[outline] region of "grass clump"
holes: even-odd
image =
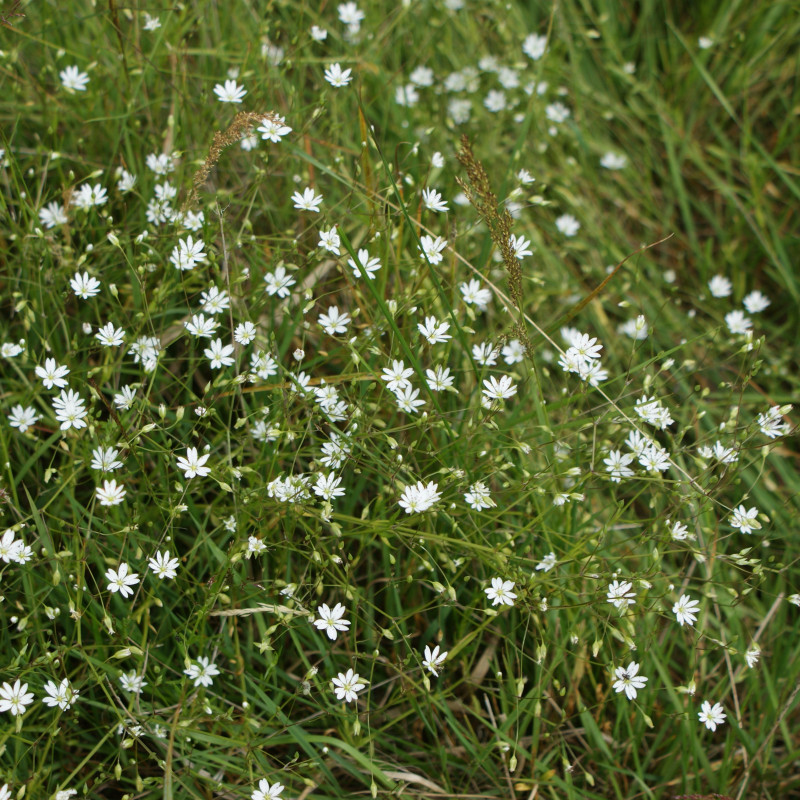
[[[618,798],[794,796],[799,790],[797,613],[798,479],[793,401],[797,394],[797,104],[791,48],[800,27],[790,5],[728,2],[681,13],[681,5],[563,2],[536,10],[523,3],[403,2],[384,12],[351,2],[324,8],[279,1],[167,8],[21,2],[3,10],[0,181],[0,363],[2,370],[0,593],[0,797],[343,798],[348,796]]]

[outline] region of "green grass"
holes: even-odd
[[[44,2],[20,4],[0,43],[0,344],[24,341],[19,354],[0,359],[0,523],[33,549],[28,563],[0,560],[0,683],[24,682],[37,698],[21,717],[0,712],[0,779],[15,796],[50,798],[65,788],[91,798],[249,798],[262,778],[285,785],[285,798],[383,797],[660,798],[679,796],[800,797],[797,608],[800,483],[795,436],[765,437],[755,417],[798,396],[800,133],[796,46],[800,20],[794,3],[469,2],[457,12],[436,1],[364,6],[361,37],[349,42],[334,5],[283,2],[192,3],[164,6]],[[284,116],[292,134],[247,152],[235,142],[221,152],[197,196],[207,261],[186,272],[174,269],[169,256],[188,231],[145,216],[156,185],[171,181],[181,210],[213,141],[243,111]],[[456,198],[467,175],[455,155],[466,134],[498,198],[520,204],[512,231],[531,240],[535,254],[519,262],[524,302],[515,310],[507,272],[483,218]],[[255,343],[235,346],[233,365],[211,370],[204,340],[184,330],[211,284],[231,296],[215,335],[227,343],[244,320],[257,326]],[[274,497],[275,478],[323,472],[322,445],[346,430],[351,451],[335,471],[347,492],[326,508],[314,494],[294,504]],[[612,483],[602,461],[636,426],[670,452],[670,469]],[[62,431],[36,369],[47,357],[69,367],[68,384],[86,402],[88,427]],[[595,389],[558,366],[566,323],[602,342],[607,378]],[[109,202],[87,211],[69,207],[67,224],[44,229],[38,211],[49,202],[65,203],[85,183],[105,186]],[[508,342],[519,318],[532,345],[522,363],[482,366],[471,347]],[[380,372],[395,359],[404,360],[424,406],[415,414],[400,411]],[[491,114],[482,102],[499,77],[477,65],[489,54],[518,71],[520,87],[503,90],[515,107]],[[729,332],[724,317],[757,288],[772,301],[753,321],[753,343]],[[347,409],[334,422],[289,377],[300,372],[336,388]],[[423,514],[405,514],[397,500],[416,481],[435,481],[443,498]],[[311,624],[320,604],[342,603],[351,626],[333,642]],[[649,681],[632,702],[612,689],[614,669],[634,660]],[[412,108],[395,103],[395,91],[420,64],[436,75]],[[661,433],[633,411],[642,394],[659,398],[676,421]],[[329,681],[352,666],[368,684],[353,704],[336,701]],[[481,407],[483,380],[509,374],[518,392],[498,408]],[[125,561],[141,579],[128,600],[108,591],[105,571]],[[67,678],[79,696],[69,711],[43,705],[44,683]],[[207,444],[211,475],[185,479],[175,459]],[[636,603],[622,616],[605,599],[612,579],[633,581]],[[248,92],[241,105],[218,103],[213,91],[232,68]],[[731,513],[739,504],[758,507],[763,527],[747,537],[730,526]],[[496,576],[515,582],[514,607],[492,607],[484,591]],[[128,349],[146,335],[160,341],[158,366],[148,373]],[[351,314],[347,333],[329,337],[316,322],[331,304]],[[125,467],[109,476],[89,467],[99,445],[118,448]],[[296,281],[286,299],[265,293],[263,276],[283,265]],[[181,560],[176,580],[158,580],[146,564],[165,548]],[[683,592],[701,602],[696,625],[679,627],[670,609]],[[486,312],[464,303],[459,286],[474,277],[493,294]],[[429,314],[450,324],[447,343],[427,345],[416,328]],[[347,263],[363,247],[382,262],[374,281],[355,276]],[[209,687],[196,687],[183,671],[203,655],[220,670]],[[320,215],[294,209],[291,194],[310,185],[324,196]],[[702,700],[722,703],[728,719],[712,733],[697,720]],[[475,67],[476,92],[438,90],[449,73]],[[103,284],[97,297],[80,300],[68,281],[84,269]],[[103,507],[95,490],[113,476],[127,489],[121,505]],[[66,92],[58,73],[73,64],[90,75],[86,92]],[[424,376],[438,362],[450,368],[454,391],[432,392]],[[125,331],[124,347],[101,347],[93,334],[108,321]],[[546,56],[531,61],[520,47],[530,32],[550,35]],[[333,61],[353,69],[354,82],[337,90],[322,78]],[[7,423],[15,405],[34,408],[39,419],[24,434]],[[484,480],[496,505],[474,511],[463,494]],[[448,654],[438,678],[422,667],[423,650],[437,644]],[[424,234],[448,239],[440,264],[419,255]],[[739,459],[724,466],[697,453],[720,439]],[[159,177],[147,168],[147,155],[175,153],[175,172]],[[423,187],[441,191],[451,211],[435,215],[420,202]],[[256,350],[273,355],[275,374],[249,380]],[[338,226],[341,256],[318,249],[319,232]],[[707,281],[721,273],[732,281],[731,297],[712,298]],[[637,341],[618,329],[643,314],[650,334]],[[561,235],[555,219],[569,212],[582,224],[575,237]],[[453,122],[452,96],[472,101],[470,120]],[[628,166],[612,172],[599,164],[608,150],[627,155]],[[127,384],[137,388],[131,409],[115,408],[114,397]],[[141,694],[124,690],[118,678],[132,672],[145,677]],[[545,108],[558,100],[572,111],[562,123],[551,123]],[[666,520],[685,523],[695,539],[672,540]],[[131,192],[116,189],[119,166],[138,176]],[[763,655],[751,670],[743,654],[756,641]],[[284,48],[280,65],[264,55],[267,41]],[[265,552],[247,558],[248,536],[262,540]],[[552,551],[558,563],[550,572],[535,568]],[[161,28],[144,31],[145,12],[160,18]],[[311,40],[312,24],[329,30],[324,43]],[[524,167],[537,179],[522,187],[516,173]]]

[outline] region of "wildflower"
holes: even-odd
[[[311,38],[318,42],[324,41],[327,37],[328,31],[316,25],[312,25],[310,32]]]
[[[276,294],[280,298],[288,297],[290,293],[289,288],[297,282],[287,272],[284,266],[280,265],[273,272],[265,274],[264,279],[267,293],[271,296]]]
[[[320,211],[319,206],[323,200],[323,196],[316,194],[313,188],[308,187],[304,189],[302,194],[295,192],[291,198],[294,202],[294,207],[299,209],[317,213]]]
[[[551,552],[544,557],[540,563],[536,565],[535,569],[539,571],[549,572],[556,564],[556,558],[555,553]]]
[[[504,110],[507,106],[507,99],[504,91],[493,89],[488,92],[483,104],[486,109],[492,113],[498,113]]]
[[[351,69],[342,70],[342,69],[339,63],[332,63],[324,72],[324,76],[326,81],[336,88],[340,88],[349,84],[352,79],[351,74]]]
[[[433,391],[443,391],[453,386],[454,377],[450,375],[449,368],[437,365],[435,370],[426,369],[426,376],[429,388]]]
[[[238,325],[237,325],[234,331],[234,340],[241,345],[246,345],[250,343],[255,339],[257,331],[255,325],[251,322],[247,321]]]
[[[149,14],[145,12],[144,15],[145,21],[143,26],[143,30],[150,32],[154,31],[161,27],[161,23],[159,17],[153,17]]]
[[[759,513],[758,509],[754,507],[747,509],[742,505],[739,505],[734,511],[730,519],[730,523],[731,527],[740,529],[741,533],[745,534],[749,534],[753,531],[761,528],[761,524],[757,518]]]
[[[129,573],[129,564],[122,562],[116,571],[110,568],[106,571],[105,576],[108,581],[107,589],[113,593],[119,592],[124,599],[134,594],[132,586],[137,585],[140,581],[139,577],[137,573]]]
[[[473,357],[478,364],[482,366],[495,366],[499,353],[498,349],[494,348],[489,342],[482,342],[472,346],[472,353]]]
[[[121,504],[126,494],[126,490],[122,484],[117,484],[115,480],[105,480],[102,488],[97,486],[96,495],[98,500],[102,506],[113,506]]]
[[[575,236],[580,228],[580,224],[576,218],[569,214],[560,215],[556,220],[556,227],[564,236],[569,237]]]
[[[39,210],[39,220],[46,229],[51,229],[57,226],[67,224],[68,218],[65,212],[64,206],[56,202],[51,202]]]
[[[87,415],[87,411],[84,406],[84,402],[74,390],[62,390],[59,397],[53,400],[53,406],[55,413],[56,420],[61,422],[60,430],[67,430],[72,427],[79,429],[87,426],[85,419]]]
[[[335,226],[328,231],[320,231],[320,237],[318,246],[335,254],[336,255],[340,255],[340,238]]]
[[[92,452],[92,457],[91,468],[105,472],[113,471],[122,467],[123,465],[122,461],[117,460],[120,452],[114,448],[110,448],[97,447]]]
[[[320,618],[313,620],[313,625],[320,630],[324,631],[330,640],[335,641],[339,632],[346,632],[349,628],[351,624],[350,620],[343,619],[346,609],[341,603],[337,603],[332,609],[326,604],[320,605],[317,610]]]
[[[275,116],[274,118],[268,117],[263,118],[261,125],[256,130],[262,134],[262,139],[270,141],[274,143],[279,143],[283,137],[292,131],[291,127],[285,125],[285,117]]]
[[[427,235],[423,235],[420,240],[420,250],[431,265],[440,263],[443,259],[441,252],[447,246],[447,241],[437,235],[435,239]]]
[[[318,318],[318,323],[328,335],[333,335],[346,333],[347,327],[351,321],[351,317],[345,312],[339,312],[338,306],[330,306],[326,314],[321,314]]]
[[[739,310],[733,310],[725,315],[725,321],[730,332],[735,335],[744,335],[752,326],[752,321]]]
[[[709,281],[708,286],[713,297],[722,298],[729,296],[732,291],[732,283],[726,276],[720,275],[716,275]]]
[[[442,195],[434,189],[427,188],[422,190],[422,197],[425,207],[435,212],[445,212],[449,211],[446,201],[442,201]]]
[[[672,425],[674,421],[669,412],[655,397],[649,397],[644,395],[637,400],[634,410],[641,419],[659,429],[664,429]]]
[[[115,328],[113,323],[109,322],[98,330],[94,337],[99,341],[100,345],[105,347],[120,346],[124,343],[125,331],[120,328]]]
[[[178,468],[184,471],[184,477],[190,479],[197,476],[204,477],[210,473],[210,468],[204,465],[211,456],[207,453],[201,456],[198,455],[197,448],[193,447],[187,448],[186,457],[178,457],[177,462]]]
[[[365,16],[364,12],[359,9],[355,2],[350,1],[338,5],[337,9],[340,21],[348,26],[354,34],[358,31]]]
[[[155,175],[165,175],[175,170],[175,157],[167,154],[163,154],[151,153],[146,158],[146,165]]]
[[[441,494],[438,490],[438,484],[432,481],[426,485],[419,480],[416,485],[410,485],[405,488],[397,504],[408,514],[417,513],[422,513],[428,510],[437,502],[441,499]]]
[[[226,80],[224,84],[217,84],[214,88],[214,92],[217,96],[220,102],[233,103],[241,103],[243,98],[247,93],[243,86],[238,86],[235,80]]]
[[[0,538],[0,560],[5,563],[15,562],[19,563],[24,546],[23,542],[15,538],[14,530],[8,528]]]
[[[144,679],[144,675],[139,675],[135,670],[131,670],[129,673],[121,675],[119,679],[121,685],[124,690],[132,693],[139,694],[147,683]]]
[[[313,489],[314,494],[328,501],[336,497],[344,496],[346,492],[340,485],[342,479],[331,473],[327,475],[318,474],[316,483]]]
[[[439,673],[438,670],[444,662],[449,652],[440,652],[440,648],[437,644],[432,650],[428,645],[424,648],[424,658],[422,662],[423,666],[431,672],[434,676],[438,677]]]
[[[600,163],[603,168],[610,170],[621,170],[627,165],[628,161],[626,156],[609,151],[605,153],[601,159]]]
[[[624,691],[629,700],[635,699],[637,695],[637,690],[644,688],[648,678],[643,676],[638,675],[639,664],[635,662],[630,662],[627,668],[618,667],[615,671],[616,680],[613,685],[614,690],[618,693]]]
[[[7,711],[13,716],[20,716],[24,714],[27,706],[34,702],[34,695],[28,692],[28,683],[22,684],[18,678],[12,686],[4,682],[0,688],[0,713]]]
[[[100,282],[95,278],[90,276],[88,272],[81,273],[77,271],[71,280],[70,278],[70,284],[76,296],[85,300],[98,294],[101,286]]]
[[[116,407],[125,410],[129,410],[132,406],[136,396],[136,390],[131,386],[128,385],[121,387],[121,391],[117,394],[115,394],[113,399]]]
[[[622,478],[626,478],[631,476],[635,473],[628,466],[633,460],[634,454],[627,453],[623,454],[617,450],[611,450],[607,457],[603,459],[607,471],[610,475],[612,481],[619,483]]]
[[[693,626],[699,612],[699,602],[690,598],[689,596],[684,594],[680,598],[673,606],[672,611],[681,627],[686,624]]]
[[[54,386],[58,388],[63,388],[68,385],[64,377],[70,373],[69,368],[63,365],[58,365],[54,358],[46,358],[44,367],[37,365],[34,371],[46,389],[50,389]]]
[[[201,304],[204,312],[212,315],[221,313],[230,308],[230,298],[226,291],[218,289],[216,286],[211,286],[209,289],[201,293]]]
[[[107,203],[107,192],[99,183],[92,186],[85,184],[79,187],[77,191],[73,194],[72,201],[73,205],[81,209],[86,210],[94,206],[99,206]]]
[[[703,723],[710,731],[715,731],[717,726],[722,724],[726,718],[723,707],[718,702],[712,706],[708,701],[704,701],[701,706],[701,710],[698,714],[699,721]]]
[[[355,278],[362,278],[362,269],[370,280],[376,278],[375,274],[381,267],[380,260],[376,257],[371,257],[366,249],[359,249],[357,256],[358,264],[352,258],[348,259],[348,264],[351,268]],[[359,268],[360,263],[361,269]]]
[[[337,699],[342,700],[347,703],[357,700],[357,692],[366,687],[366,684],[359,682],[362,680],[359,674],[354,672],[351,668],[345,673],[339,673],[337,677],[332,679],[332,683]]]
[[[20,433],[26,433],[28,429],[34,425],[40,418],[34,407],[24,407],[17,403],[11,410],[8,417],[10,427],[15,427],[19,429]]]
[[[234,348],[232,344],[223,345],[222,340],[218,338],[211,342],[210,347],[204,350],[204,355],[209,359],[211,369],[217,369],[223,367],[231,366],[234,362],[233,354]]]
[[[523,53],[533,60],[539,60],[545,54],[547,45],[547,36],[535,34],[527,35],[522,44]]]
[[[213,684],[213,678],[221,673],[216,666],[212,663],[208,657],[203,656],[199,656],[194,663],[184,670],[184,673],[192,679],[195,687],[203,686],[208,687]]]
[[[499,382],[493,375],[487,380],[483,381],[484,388],[482,394],[489,400],[502,400],[510,398],[516,394],[517,388],[513,383],[509,376],[500,376]]]
[[[207,318],[202,314],[192,315],[191,321],[184,322],[184,326],[190,335],[200,338],[209,338],[216,330],[218,324],[216,319],[212,317]]]
[[[658,447],[647,447],[642,453],[639,459],[639,463],[649,472],[662,472],[667,470],[670,465],[670,454],[665,450]]]
[[[782,420],[782,416],[790,411],[792,406],[782,406],[784,407],[773,406],[765,414],[759,414],[756,421],[761,432],[768,437],[772,439],[789,433],[790,426]]]
[[[449,334],[446,333],[450,326],[448,322],[444,321],[440,323],[433,315],[425,318],[425,323],[418,323],[418,329],[421,335],[432,345],[444,342],[452,338]]]
[[[491,498],[489,489],[481,480],[471,485],[468,492],[464,494],[464,500],[470,507],[477,511],[487,508],[493,507],[497,504]]]
[[[487,308],[492,296],[490,290],[481,287],[480,283],[477,279],[473,279],[466,283],[462,283],[459,288],[462,294],[464,302],[468,305],[474,305],[481,311],[485,311]]]
[[[78,697],[78,692],[72,689],[68,680],[65,678],[58,684],[51,680],[45,684],[44,689],[46,696],[42,698],[42,702],[49,707],[54,707],[58,706],[62,712],[68,710]]]
[[[531,244],[531,241],[521,236],[518,237],[512,234],[509,240],[509,245],[516,258],[520,260],[527,256],[532,255],[532,250],[529,249]]]
[[[746,310],[752,314],[758,313],[766,309],[771,303],[770,299],[757,290],[750,293],[743,298],[743,304]]]
[[[628,582],[622,582],[615,580],[608,586],[607,597],[608,602],[612,604],[622,612],[629,606],[635,604],[635,594],[632,590],[632,583]]]
[[[277,782],[271,785],[270,785],[266,779],[261,779],[258,785],[258,789],[253,791],[251,795],[251,800],[277,800],[284,789],[283,785]]]
[[[193,269],[196,264],[207,260],[207,256],[203,249],[205,245],[202,239],[194,240],[191,235],[184,239],[179,241],[178,246],[174,247],[170,257],[170,261],[177,270],[184,271],[189,271]]]
[[[393,360],[391,368],[385,367],[382,371],[381,379],[387,382],[387,388],[393,392],[396,392],[411,387],[411,383],[408,379],[414,372],[413,368],[406,368],[403,361]]]
[[[84,92],[89,81],[88,74],[80,71],[78,67],[73,65],[65,68],[58,74],[64,88],[71,92]]]
[[[758,662],[761,654],[761,649],[756,645],[752,645],[745,653],[745,658],[748,668],[754,668]]]
[[[673,540],[680,541],[685,540],[690,537],[687,526],[678,521],[673,523],[671,520],[667,519],[666,524],[670,532],[670,535]]]
[[[497,577],[491,579],[491,587],[484,589],[488,599],[492,601],[492,606],[503,605],[513,606],[516,598],[517,594],[512,591],[515,586],[514,582]]]
[[[416,413],[418,407],[424,405],[424,401],[419,399],[419,389],[413,389],[410,385],[394,392],[395,398],[401,411],[408,413]]]
[[[161,552],[157,552],[155,556],[151,557],[148,562],[149,569],[161,580],[167,579],[171,580],[176,577],[180,563],[177,558],[171,558],[169,550]]]
[[[395,94],[395,100],[396,104],[405,107],[412,107],[416,105],[419,100],[419,94],[416,88],[413,84],[410,83],[405,85],[396,87]]]
[[[516,176],[522,185],[528,185],[536,181],[535,177],[525,168],[519,170]]]

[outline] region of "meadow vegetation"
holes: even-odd
[[[0,15],[0,798],[254,798],[555,798],[800,797],[800,490],[796,430],[800,317],[798,12],[790,2],[400,0],[391,3],[230,0],[155,5],[114,0],[5,0]]]

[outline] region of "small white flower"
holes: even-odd
[[[105,576],[108,581],[107,589],[113,593],[119,592],[122,597],[126,598],[130,596],[134,593],[131,587],[137,585],[140,581],[138,574],[134,573],[129,573],[129,564],[122,562],[116,571],[110,568],[106,571]]]
[[[176,577],[180,562],[178,558],[171,558],[169,550],[161,552],[157,552],[155,556],[150,558],[148,562],[149,569],[161,580],[167,579],[171,580]]]
[[[278,800],[281,794],[284,789],[283,785],[277,782],[271,785],[269,783],[266,779],[261,779],[258,785],[258,789],[251,794],[251,800]]]
[[[721,298],[729,296],[732,291],[732,283],[728,278],[722,275],[716,275],[708,282],[709,289],[712,295],[717,298]]]
[[[320,630],[324,631],[328,637],[334,642],[337,638],[339,632],[345,632],[349,629],[351,622],[343,618],[346,611],[345,606],[338,602],[332,610],[326,603],[319,606],[317,610],[319,617],[313,621],[313,625]]]
[[[723,707],[718,702],[712,706],[709,701],[704,701],[701,706],[701,710],[698,714],[699,721],[703,723],[710,731],[715,731],[717,726],[723,724],[726,718]]]
[[[366,687],[366,683],[360,683],[361,679],[358,673],[355,673],[351,668],[345,673],[339,673],[337,677],[332,679],[335,694],[337,698],[347,703],[357,700],[357,692]]]
[[[101,506],[114,506],[122,503],[126,494],[126,490],[122,484],[117,484],[116,480],[105,480],[102,487],[97,487],[96,492],[97,498]]]
[[[438,670],[444,662],[449,652],[440,652],[440,647],[437,645],[432,649],[427,645],[424,650],[424,658],[422,662],[423,666],[431,672],[434,676],[438,677],[439,673]]]
[[[569,214],[560,215],[556,220],[556,227],[564,236],[569,237],[575,236],[580,228],[580,224],[576,218]]]
[[[34,702],[34,694],[27,691],[28,687],[28,683],[22,684],[18,678],[12,686],[5,681],[0,688],[0,712],[4,712],[8,711],[12,716],[20,716],[24,714],[27,706]]]
[[[214,92],[217,96],[220,102],[235,103],[237,104],[242,102],[242,100],[247,93],[243,86],[238,86],[235,80],[226,80],[224,84],[217,84],[214,88]]]
[[[514,582],[497,577],[491,579],[491,587],[484,589],[488,599],[492,601],[492,606],[503,605],[513,606],[517,595],[513,590],[515,586]]]
[[[689,596],[684,594],[680,598],[673,606],[672,611],[676,616],[677,622],[682,626],[686,624],[693,626],[699,612],[699,602],[690,598]]]
[[[193,663],[183,671],[189,678],[193,680],[195,687],[203,686],[208,687],[213,684],[213,678],[221,673],[218,668],[212,663],[208,657],[200,656],[196,659],[196,663]]]
[[[208,475],[211,471],[209,467],[203,466],[211,456],[207,453],[201,456],[198,455],[197,447],[189,447],[186,452],[186,456],[178,457],[177,462],[178,468],[184,471],[184,477],[190,479],[197,476],[204,477]]]
[[[340,88],[349,84],[352,79],[351,73],[351,69],[342,69],[339,63],[332,63],[324,72],[324,76],[326,81],[336,88]]]
[[[62,84],[67,90],[74,92],[80,91],[81,92],[85,91],[89,80],[88,74],[80,71],[78,67],[73,65],[67,67],[58,74]]]
[[[295,208],[311,212],[319,213],[319,206],[323,200],[323,196],[316,194],[313,188],[308,187],[304,189],[302,194],[295,192],[291,198],[294,203]]]
[[[644,688],[648,678],[638,674],[639,664],[635,662],[630,662],[627,668],[618,667],[615,671],[616,680],[613,685],[615,692],[619,693],[624,691],[629,700],[635,699],[637,695],[637,690]]]
[[[58,707],[63,711],[68,710],[78,697],[78,692],[72,689],[68,680],[65,678],[58,684],[51,680],[45,684],[44,689],[46,696],[42,698],[42,702],[49,707]]]

